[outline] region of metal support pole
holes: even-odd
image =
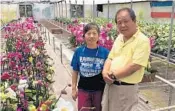
[[[59,18],[61,18],[60,9],[61,9],[60,6],[60,2],[58,3],[59,7]]]
[[[172,105],[173,95],[173,90],[175,90],[171,87],[170,86],[169,98],[168,106],[171,106]],[[169,111],[171,111],[170,109]]]
[[[95,1],[93,0],[93,10],[92,14],[93,18],[93,23],[94,21],[94,7]]]
[[[42,25],[40,25],[40,32],[42,32]]]
[[[71,0],[69,0],[69,6],[70,18],[70,20],[72,15],[71,10]]]
[[[168,47],[167,60],[168,61],[166,69],[166,79],[168,79],[168,70],[170,58],[171,45],[172,35],[173,22],[174,18],[175,2],[173,2],[172,10],[171,17],[170,30],[169,39],[168,43]]]
[[[19,14],[19,4],[17,4],[16,15],[17,20],[19,17],[20,19]]]
[[[67,4],[66,0],[65,0],[64,4],[65,3],[66,16],[66,20],[67,18]],[[66,31],[67,29],[67,27],[68,23],[65,23],[66,27]]]
[[[133,1],[131,0],[131,10],[133,7]]]
[[[76,8],[77,6],[77,0],[75,0]],[[76,11],[76,17],[75,18],[79,17],[78,16]],[[76,10],[77,12],[77,9]]]
[[[57,17],[57,2],[54,3],[55,7],[55,20]]]
[[[62,56],[62,44],[60,44],[60,54],[61,62],[63,65]]]
[[[63,4],[61,0],[62,12],[62,18],[64,18],[63,11]]]
[[[109,22],[109,0],[108,1],[108,24]]]
[[[62,18],[64,18],[63,9],[63,4],[61,0],[62,12]],[[62,28],[64,24],[62,20]]]
[[[172,96],[173,92],[173,88],[175,88],[175,84],[157,75],[155,77],[164,82],[171,86],[170,89],[169,95],[169,99],[168,106],[170,106],[172,101],[172,98],[173,94]],[[158,109],[160,110],[154,110],[157,111],[164,111],[162,110]],[[169,110],[170,111],[170,108],[168,108]],[[171,107],[171,109],[172,109],[172,108]]]
[[[46,26],[45,28],[45,32],[44,32],[46,40],[47,41],[46,29]]]
[[[155,77],[165,83],[166,83],[172,87],[175,88],[175,84],[161,77],[157,75],[155,75]]]
[[[83,21],[85,24],[85,1],[83,0]],[[83,28],[85,26],[83,23]]]
[[[40,31],[42,34],[42,26],[39,22],[38,24],[40,24]]]
[[[55,1],[54,6],[55,18],[56,20],[57,16],[57,6],[56,8],[57,5]]]
[[[56,18],[58,18],[58,3],[56,1]]]
[[[58,11],[58,2],[56,2],[56,11],[57,15],[56,13],[57,17],[58,19],[58,14],[59,16]]]
[[[42,30],[41,31],[43,36],[44,32],[44,27],[45,26],[41,25],[42,26]]]
[[[170,31],[168,45],[168,50],[167,59],[168,63],[166,69],[167,80],[169,77],[168,73],[169,63],[170,57],[171,45],[172,33],[173,23],[174,17],[175,7],[175,3],[173,0],[172,3],[173,1],[172,7],[171,20],[170,27]],[[174,88],[170,87],[169,98],[168,106],[170,106],[172,103],[173,93],[173,89]]]
[[[56,14],[56,3],[53,3],[54,11],[54,18],[55,20],[57,15]]]
[[[50,46],[50,37],[49,30],[48,32],[49,44]]]
[[[67,17],[67,4],[66,0],[65,1],[65,5],[66,15],[66,19]]]
[[[175,105],[167,107],[166,107],[153,110],[151,111],[163,111],[173,109],[175,109]]]
[[[25,2],[25,16],[27,19],[27,7]]]
[[[44,27],[41,23],[42,29],[41,31],[43,35],[44,29],[43,31]]]
[[[56,14],[55,9],[55,2],[53,5],[54,17],[55,20],[55,14],[56,16],[55,12]]]
[[[53,37],[53,43],[54,53],[55,51],[55,37]]]

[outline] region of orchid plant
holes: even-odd
[[[52,95],[49,88],[54,81],[52,79],[52,75],[54,74],[54,70],[51,64],[48,62],[53,60],[48,56],[44,47],[45,45],[42,38],[40,34],[39,28],[41,25],[34,23],[34,19],[32,18],[27,18],[23,21],[19,21],[13,22],[9,24],[5,28],[5,34],[4,38],[6,43],[5,52],[2,54],[0,64],[1,62],[1,77],[0,90],[1,88],[0,97],[2,98],[1,105],[1,111],[28,111],[26,110],[33,111],[50,111],[53,107],[51,109],[52,102],[56,101],[56,97],[52,98],[53,93]]]
[[[100,29],[100,35],[99,42],[98,42],[100,46],[103,46],[110,50],[112,48],[113,42],[115,38],[115,36],[116,36],[114,32],[115,32],[115,28],[114,30],[113,27],[112,23],[109,23],[104,26],[101,26]],[[79,46],[83,44],[84,44],[83,31],[83,27],[88,23],[80,23],[80,25],[77,19],[75,23],[75,20],[73,25],[69,25],[68,30],[72,33],[72,37],[69,38],[71,44],[75,47]]]

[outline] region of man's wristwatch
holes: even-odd
[[[116,78],[113,73],[112,71],[112,74],[110,76],[111,79],[116,80]]]

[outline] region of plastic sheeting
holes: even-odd
[[[131,2],[144,1],[149,1],[147,0],[109,0],[110,3],[125,3],[128,2],[126,3],[133,1]],[[108,2],[108,0],[94,0],[95,4],[107,4]],[[93,0],[84,0],[84,4],[93,4]],[[71,1],[72,4],[76,4],[76,1],[75,3],[76,0],[70,0],[66,0],[67,3],[69,3],[69,1]],[[78,4],[83,4],[83,0],[77,0],[77,3]]]
[[[33,7],[33,15],[36,20],[43,19],[53,19],[54,17],[54,9],[53,5],[49,4],[39,4],[35,3]]]
[[[64,0],[0,0],[3,1],[7,1],[12,2],[12,1],[17,3],[20,2],[47,2],[48,1],[53,2],[66,1]],[[109,0],[111,4],[112,3],[121,3],[130,2],[133,1],[131,2],[144,1],[150,1],[148,0]],[[67,4],[68,3],[71,1],[72,4],[76,4],[77,1],[77,4],[83,4],[83,0],[66,0]],[[107,4],[108,2],[108,0],[94,0],[95,2],[95,4]],[[84,0],[84,3],[87,4],[93,4],[93,0]],[[165,1],[167,0],[163,0]]]

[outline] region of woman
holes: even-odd
[[[94,23],[90,23],[86,25],[83,30],[83,36],[85,40],[86,45],[81,47],[77,48],[73,56],[73,57],[71,64],[72,68],[73,66],[72,81],[72,96],[75,101],[78,96],[78,110],[80,110],[84,107],[94,107],[95,109],[95,111],[101,111],[101,104],[102,96],[104,88],[105,83],[103,80],[102,75],[102,71],[104,63],[107,57],[109,52],[106,48],[99,46],[98,47],[98,42],[100,34],[100,30],[98,26]],[[77,84],[78,74],[80,77],[78,84],[78,88],[77,85]]]

